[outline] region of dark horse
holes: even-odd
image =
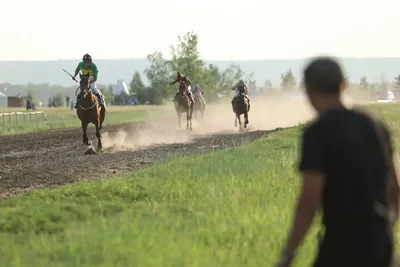
[[[187,129],[193,130],[192,129],[192,121],[193,107],[193,103],[190,103],[190,99],[189,98],[186,94],[186,86],[187,86],[184,82],[180,82],[179,91],[179,93],[174,105],[175,105],[175,109],[177,114],[179,127],[181,127],[181,115],[182,113],[186,113],[187,117]]]
[[[77,109],[77,114],[81,122],[83,133],[83,143],[86,145],[91,145],[91,141],[89,139],[87,135],[87,130],[89,123],[93,123],[96,128],[96,136],[98,140],[98,148],[102,148],[102,136],[100,132],[105,116],[105,108],[101,107],[92,91],[90,84],[90,79],[89,75],[80,75],[80,85],[78,89],[80,88],[81,99]]]
[[[235,128],[237,125],[237,120],[239,120],[239,130],[242,130],[242,125],[240,117],[243,113],[244,115],[244,128],[247,128],[247,124],[249,123],[248,117],[248,113],[250,109],[250,104],[246,97],[245,97],[243,93],[241,93],[234,99],[233,106],[233,111],[235,114]]]
[[[194,100],[193,111],[195,115],[196,119],[197,117],[197,112],[200,112],[201,114],[202,119],[204,119],[205,105],[203,101],[201,99],[200,94],[199,92],[195,92],[193,96]]]

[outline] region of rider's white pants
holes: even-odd
[[[97,88],[97,82],[93,82],[92,84],[91,82],[91,88],[94,94],[98,94],[101,95],[101,93]]]

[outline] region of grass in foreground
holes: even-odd
[[[66,108],[44,108],[37,111],[43,110],[48,118],[44,119],[41,114],[37,114],[37,121],[34,115],[25,115],[25,119],[22,115],[14,116],[0,116],[0,135],[27,133],[45,131],[54,129],[71,128],[80,128],[80,121],[76,114],[76,110],[70,110]],[[104,122],[104,126],[138,121],[142,121],[148,119],[155,119],[169,116],[174,113],[166,111],[164,107],[150,106],[126,106],[122,107],[114,106],[107,107],[106,117]],[[15,112],[26,112],[26,110],[12,108],[14,109],[1,109],[0,113],[4,112],[8,113]]]
[[[5,246],[0,246],[0,266],[184,266],[271,266],[276,260],[289,226],[298,189],[298,175],[296,169],[300,127],[281,131],[246,145],[209,154],[179,158],[167,163],[111,180],[75,184],[54,189],[34,191],[0,203],[0,238]],[[294,266],[307,266],[312,262],[317,243],[316,234],[320,220],[316,220],[315,225],[298,253]],[[388,106],[379,111],[387,118],[400,110],[400,106]],[[393,116],[391,126],[400,124],[400,118]],[[394,143],[399,144],[398,126]]]

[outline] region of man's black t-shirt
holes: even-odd
[[[323,222],[327,228],[351,228],[368,224],[377,225],[375,224],[385,225],[387,221],[387,208],[388,204],[387,193],[387,187],[389,171],[388,162],[392,149],[389,131],[383,124],[374,119],[365,112],[358,110],[351,110],[343,108],[333,108],[323,114],[304,131],[302,143],[302,155],[299,168],[301,171],[308,170],[317,170],[324,174],[326,179],[322,202]]]

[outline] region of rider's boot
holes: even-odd
[[[98,93],[95,94],[97,98],[98,99],[101,106],[102,107],[106,106],[104,104],[104,100],[100,94]]]
[[[193,95],[191,93],[187,93],[188,96],[192,104],[193,103],[194,103]]]

